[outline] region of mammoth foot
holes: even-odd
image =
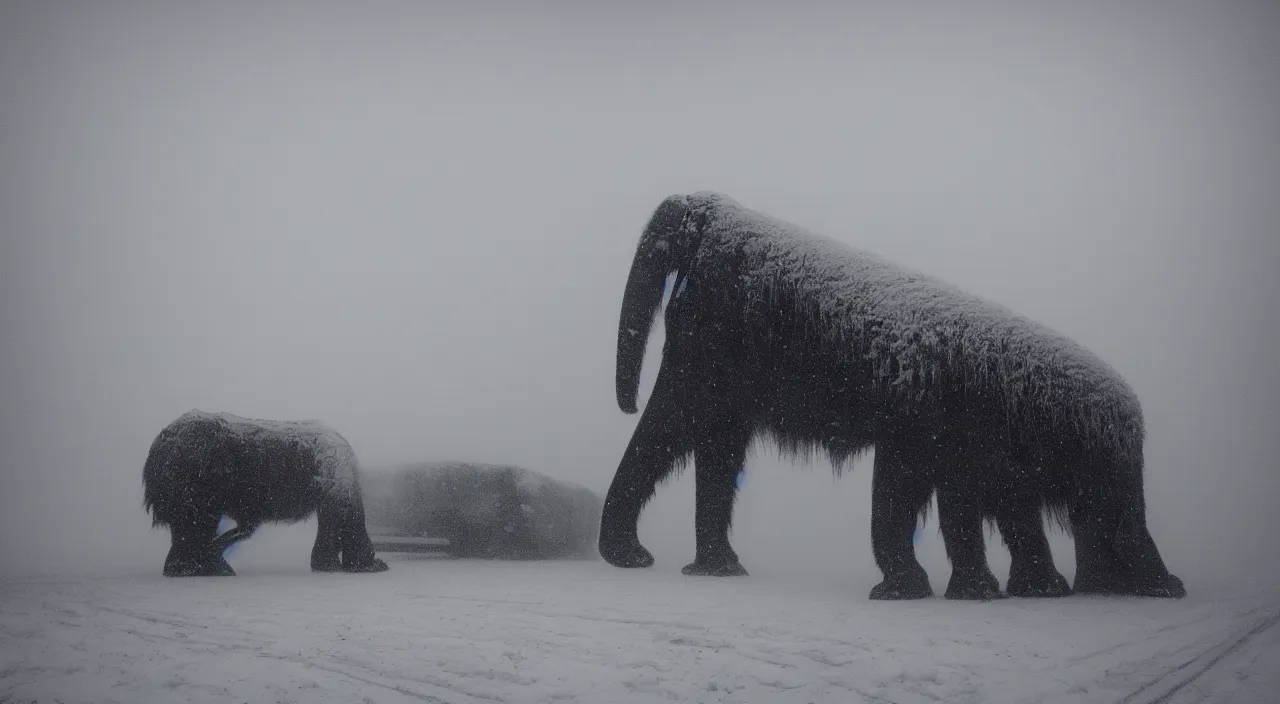
[[[1023,598],[1052,598],[1068,596],[1073,593],[1071,588],[1065,577],[1052,568],[1033,571],[1029,570],[1012,571],[1005,589],[1009,596]]]
[[[1100,572],[1089,571],[1083,573],[1077,572],[1074,588],[1075,593],[1082,594],[1116,595],[1180,599],[1186,596],[1186,589],[1181,579],[1171,574],[1161,576],[1137,577],[1108,572]]]
[[[613,540],[602,537],[599,542],[599,553],[604,560],[615,567],[624,568],[648,568],[654,564],[654,559],[651,553],[639,543],[638,539],[634,538],[627,540]]]
[[[235,572],[227,562],[219,555],[198,560],[180,558],[166,561],[163,570],[164,577],[219,576],[235,576]]]
[[[731,560],[711,561],[695,561],[682,568],[682,574],[692,576],[707,576],[720,577],[749,576],[747,571],[736,558]]]
[[[317,572],[374,573],[388,571],[389,567],[382,559],[371,557],[366,559],[347,563],[343,563],[336,559],[313,559],[311,563],[311,571]]]
[[[342,565],[342,571],[350,573],[377,573],[389,571],[389,567],[386,562],[379,558],[373,557],[369,559]]]
[[[1186,590],[1182,580],[1174,575],[1170,574],[1166,579],[1149,594],[1142,594],[1145,596],[1180,599],[1186,597]]]
[[[1004,598],[1005,594],[1000,591],[998,580],[989,571],[976,573],[954,571],[944,595],[946,599],[959,600],[987,600]]]
[[[870,600],[910,600],[928,598],[934,596],[928,577],[922,568],[918,566],[908,571],[886,576],[884,580],[872,589],[869,596]]]

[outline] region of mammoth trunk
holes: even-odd
[[[618,333],[616,371],[616,388],[619,407],[626,413],[636,413],[639,379],[647,343],[652,324],[662,297],[666,273],[649,265],[637,256],[632,268],[625,291]]]
[[[619,408],[626,413],[635,413],[640,375],[645,351],[652,324],[663,295],[663,285],[668,274],[680,268],[676,238],[687,210],[685,198],[673,196],[664,200],[651,218],[638,244],[625,288],[618,331],[616,370],[616,391]]]

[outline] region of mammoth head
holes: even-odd
[[[668,274],[679,269],[687,246],[685,231],[690,210],[687,196],[673,195],[663,200],[649,220],[638,244],[625,288],[618,333],[616,368],[616,391],[619,408],[626,413],[635,413],[641,367],[652,323],[662,299],[664,284]]]
[[[669,239],[674,237],[680,229],[689,210],[689,204],[686,196],[678,195],[673,195],[664,199],[655,210],[645,228],[642,238],[652,238]]]

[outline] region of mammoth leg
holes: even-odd
[[[345,572],[375,573],[389,570],[388,565],[375,555],[375,551],[367,530],[362,494],[357,487],[350,500],[342,502],[345,509],[339,514],[335,527],[337,547],[341,554],[341,568]]]
[[[338,534],[340,519],[339,513],[331,501],[325,499],[317,511],[317,534],[310,560],[311,571],[324,572],[332,572],[341,570],[340,552]]]
[[[1010,553],[1011,562],[1006,591],[1009,596],[1024,597],[1057,597],[1070,595],[1072,591],[1066,579],[1056,569],[1045,531],[1039,503],[1035,501],[1010,501],[995,507],[994,512],[1002,539]]]
[[[723,576],[746,576],[747,572],[730,544],[728,536],[736,497],[738,473],[742,470],[750,437],[745,424],[719,433],[712,438],[699,442],[694,451],[695,471],[695,520],[696,554],[694,562],[684,567],[681,571],[687,575]]]
[[[875,600],[904,600],[932,597],[933,593],[927,574],[916,558],[912,539],[919,515],[927,505],[933,490],[931,473],[911,455],[907,445],[898,438],[890,437],[876,445],[874,457],[872,487],[872,538],[874,558],[885,579],[871,590],[869,598]]]
[[[1073,509],[1071,518],[1077,565],[1073,588],[1075,592],[1082,594],[1126,594],[1127,588],[1111,545],[1115,532],[1113,527],[1109,528],[1081,509]]]
[[[694,427],[684,401],[676,391],[669,365],[664,364],[660,370],[654,389],[622,458],[606,495],[601,516],[598,544],[599,555],[613,566],[624,568],[644,568],[653,565],[653,556],[638,540],[638,522],[642,509],[654,494],[657,484],[670,474],[677,460],[684,459],[694,448],[693,437]]]
[[[222,551],[215,549],[214,540],[220,515],[212,511],[193,510],[185,512],[180,519],[170,524],[171,548],[166,558],[163,570],[164,575],[170,577],[203,576],[234,576],[234,571],[221,555]]]
[[[1146,525],[1140,466],[1138,470],[1122,480],[1114,480],[1111,487],[1097,482],[1078,495],[1070,510],[1077,560],[1077,569],[1074,588],[1077,593],[1117,594],[1170,598],[1183,598],[1186,592],[1182,581],[1168,571]]]
[[[1126,593],[1141,596],[1168,598],[1183,598],[1187,592],[1181,579],[1169,572],[1146,525],[1144,511],[1140,508],[1122,517],[1113,540],[1114,548],[1121,568],[1126,577]]]
[[[940,526],[948,558],[952,565],[952,573],[944,596],[948,599],[984,600],[1001,597],[998,580],[990,570],[986,557],[986,547],[982,529],[983,517],[980,503],[974,499],[974,487],[943,484],[938,487],[938,510]]]
[[[959,428],[957,437],[944,439],[935,449],[936,463],[949,462],[949,468],[936,467],[938,515],[947,555],[953,569],[944,597],[948,599],[983,600],[1001,597],[999,582],[990,569],[987,559],[983,527],[985,503],[997,473],[990,471],[999,460],[991,456],[988,449],[970,444],[967,432]]]

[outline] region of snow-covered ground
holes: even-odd
[[[842,585],[797,586],[768,579],[684,578],[677,567],[626,572],[598,562],[524,563],[397,558],[388,574],[313,574],[302,569],[242,569],[236,578],[166,579],[158,575],[0,580],[0,702],[602,702],[1069,702],[1280,702],[1280,589],[1212,594],[1197,588],[1183,601],[1086,598],[959,603],[939,599],[878,604]]]

